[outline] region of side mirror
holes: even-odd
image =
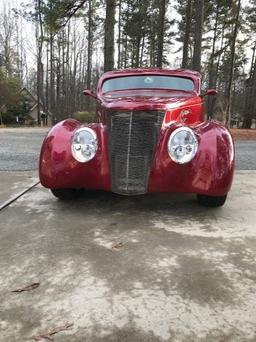
[[[215,89],[208,89],[204,95],[204,96],[208,96],[217,95],[218,93],[219,92]]]
[[[96,101],[98,99],[96,94],[94,93],[90,90],[84,90],[83,93],[85,96],[89,96],[95,99]]]

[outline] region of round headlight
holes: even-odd
[[[194,133],[190,128],[186,127],[181,127],[172,132],[170,136],[168,143],[168,151],[170,156],[172,160],[176,162],[176,163],[183,164],[190,162],[194,157],[197,151],[198,147],[198,142],[196,137]]]
[[[98,145],[96,133],[91,129],[87,127],[83,127],[75,131],[74,135],[73,135],[71,148],[73,157],[78,161],[81,162],[87,162],[94,158],[98,148]]]

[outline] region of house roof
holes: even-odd
[[[22,92],[26,92],[34,102],[37,102],[37,100],[36,96],[33,95],[32,92],[25,87],[24,87],[19,91]]]

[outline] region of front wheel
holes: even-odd
[[[73,189],[66,188],[62,189],[50,189],[53,195],[58,198],[62,200],[70,200],[74,199],[78,197],[82,194],[82,190],[80,189]]]
[[[226,200],[227,196],[228,195],[220,196],[210,196],[197,194],[197,200],[199,204],[204,206],[211,207],[218,207],[223,206]]]

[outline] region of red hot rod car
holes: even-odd
[[[83,94],[93,97],[97,103],[97,123],[86,125],[72,119],[64,120],[53,127],[43,143],[40,158],[40,178],[42,185],[50,189],[56,197],[67,199],[79,195],[82,189],[100,189],[126,195],[136,195],[148,193],[171,192],[180,192],[195,193],[200,204],[214,207],[223,205],[232,183],[234,167],[234,149],[232,137],[229,132],[221,123],[214,121],[204,121],[203,98],[200,94],[200,74],[193,71],[178,69],[129,69],[104,73],[99,81],[96,94],[86,89]],[[217,94],[215,90],[210,89],[205,95]]]

